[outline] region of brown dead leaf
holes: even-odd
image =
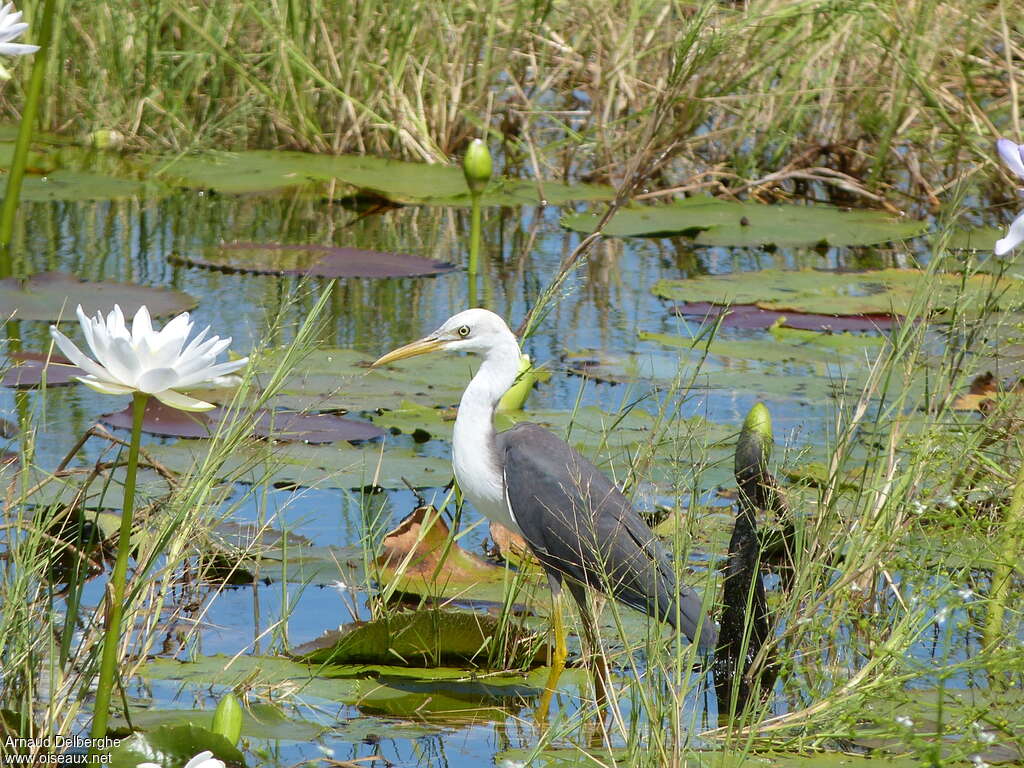
[[[404,573],[405,577],[419,577],[429,580],[435,579],[443,583],[462,583],[471,584],[488,579],[499,569],[465,550],[453,541],[447,548],[450,529],[433,506],[422,506],[417,508],[400,522],[397,527],[386,535],[382,543],[382,554],[377,561],[380,566],[389,570],[399,569],[406,558],[412,553]]]
[[[506,560],[515,562],[526,561],[536,562],[524,538],[519,534],[496,522],[491,521],[489,530],[490,536],[496,549],[496,553]]]

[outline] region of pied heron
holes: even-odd
[[[554,600],[552,619],[555,633],[555,651],[546,693],[550,693],[566,662],[567,650],[561,604],[562,584],[566,585],[586,616],[586,585],[676,627],[703,650],[715,647],[718,629],[704,613],[698,593],[678,581],[671,556],[622,493],[594,465],[561,439],[537,424],[523,423],[497,434],[492,421],[497,404],[517,378],[521,355],[516,337],[498,315],[479,307],[455,314],[430,335],[385,354],[372,365],[376,366],[440,350],[473,352],[482,356],[482,363],[461,397],[454,428],[452,469],[464,496],[485,516],[522,536],[547,573]]]

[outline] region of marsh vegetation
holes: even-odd
[[[0,753],[17,736],[27,752],[60,751],[42,737],[89,733],[105,632],[104,598],[118,548],[133,420],[127,401],[80,387],[50,341],[51,322],[81,344],[73,313],[148,306],[159,325],[186,309],[250,360],[232,381],[186,393],[218,407],[197,417],[151,402],[144,414],[111,717],[115,764],[179,766],[203,749],[245,765],[865,765],[983,765],[1024,760],[1021,538],[1024,506],[1020,389],[1024,356],[1024,289],[1019,250],[996,259],[991,250],[1020,206],[1015,180],[992,149],[997,136],[1021,140],[1024,21],[1013,3],[975,0],[558,3],[552,2],[127,2],[51,3],[57,21],[0,297],[6,327],[0,573]],[[735,653],[755,674],[716,693],[712,669],[683,637],[619,604],[604,605],[593,638],[572,615],[571,662],[544,717],[536,717],[549,663],[550,596],[541,572],[518,543],[484,521],[450,486],[453,409],[476,364],[472,357],[370,370],[367,364],[466,307],[469,295],[516,326],[537,374],[524,405],[497,413],[499,430],[529,419],[549,427],[605,471],[644,514],[716,617],[738,629]],[[771,459],[754,458],[768,485],[750,485],[736,454],[741,425],[759,401],[771,415]],[[18,62],[0,91],[0,165],[9,166],[31,69]],[[458,164],[471,138],[482,136],[494,156],[494,179],[472,195]],[[215,706],[231,691],[242,704],[241,742],[210,736]],[[725,588],[744,610],[721,613],[730,552],[752,555],[755,566]],[[474,202],[481,204],[480,254],[469,268]],[[608,667],[601,692],[590,675],[594,656]],[[45,2],[19,4],[35,26]]]

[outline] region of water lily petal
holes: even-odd
[[[1011,224],[1005,237],[997,241],[994,248],[995,255],[1001,256],[1020,245],[1024,240],[1024,213],[1021,213]]]
[[[170,407],[180,410],[197,412],[210,410],[216,407],[214,404],[193,398],[176,391],[169,389],[159,392],[152,393],[159,401]]]
[[[106,323],[106,330],[111,340],[118,338],[122,338],[129,341],[131,337],[126,327],[123,313],[119,305],[115,304],[112,311],[108,315]]]
[[[1000,138],[997,142],[997,149],[1004,162],[1012,172],[1024,180],[1024,147],[1004,138]]]
[[[141,365],[128,338],[117,336],[111,339],[109,353],[105,366],[117,382],[130,386],[135,387],[138,377],[141,373]]]
[[[135,315],[132,322],[131,337],[133,346],[137,348],[140,346],[143,340],[153,336],[153,331],[150,313],[148,309],[145,305],[141,305]]]
[[[12,56],[19,56],[32,54],[39,50],[39,46],[35,45],[15,43],[0,43],[0,54]]]
[[[142,372],[138,377],[136,384],[136,388],[141,391],[152,394],[166,390],[178,384],[178,376],[176,372],[173,368],[154,368]]]
[[[72,341],[55,327],[51,325],[50,330],[51,336],[61,351],[73,364],[99,379],[109,379],[109,373],[84,354],[79,349]]]
[[[207,366],[198,371],[186,376],[179,376],[176,386],[180,388],[194,386],[202,382],[209,381],[233,372],[243,367],[248,361],[248,356],[237,360],[224,362],[219,364]]]
[[[225,768],[224,762],[213,757],[213,753],[207,750],[198,754],[188,761],[184,768]]]
[[[77,380],[96,391],[104,394],[115,395],[129,394],[136,391],[134,388],[108,381],[100,380],[89,376],[77,377]]]

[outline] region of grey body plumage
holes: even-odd
[[[704,613],[701,600],[694,590],[679,583],[670,554],[624,496],[593,464],[562,440],[539,425],[524,422],[496,436],[496,448],[504,473],[507,499],[513,515],[531,549],[557,583],[565,577],[609,595],[623,603],[666,622],[680,630],[703,649],[713,648],[717,639],[715,624]]]

